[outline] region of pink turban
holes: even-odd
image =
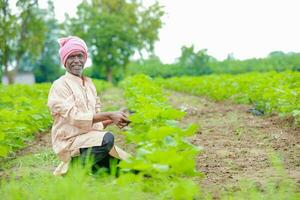
[[[61,61],[64,65],[65,66],[66,61],[69,55],[74,52],[76,51],[80,51],[83,52],[86,61],[88,55],[88,51],[86,43],[81,39],[78,37],[74,36],[70,36],[66,38],[61,38],[57,40],[60,46],[59,52]]]

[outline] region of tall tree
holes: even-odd
[[[9,1],[2,0],[1,5],[2,11],[0,16],[3,16],[1,22],[2,20],[1,29],[3,25],[4,32],[0,33],[1,37],[6,34],[3,39],[3,44],[1,40],[2,63],[4,66],[4,74],[8,77],[9,83],[13,83],[15,75],[18,73],[22,57],[27,54],[33,57],[36,56],[36,57],[40,54],[43,41],[45,37],[46,28],[43,17],[45,16],[45,10],[41,10],[38,6],[38,0],[18,0],[16,4],[17,12],[14,14],[11,13],[11,9],[9,7]],[[9,35],[9,30],[12,26],[13,35]],[[9,63],[12,70],[9,72]]]
[[[185,70],[189,75],[193,75],[210,74],[211,72],[211,70],[208,64],[209,62],[210,61],[214,59],[214,58],[208,55],[206,49],[198,50],[200,51],[195,52],[194,47],[193,45],[190,47],[183,46],[181,49],[181,55],[178,60],[178,64],[185,68]]]
[[[78,7],[77,13],[78,17],[67,20],[67,26],[70,33],[80,36],[87,41],[90,51],[93,63],[95,67],[94,69],[100,72],[102,67],[104,68],[108,81],[112,82],[114,68],[121,68],[124,70],[129,61],[130,57],[137,51],[145,50],[148,51],[153,51],[154,47],[154,43],[158,38],[158,30],[162,27],[161,17],[164,13],[160,5],[156,3],[148,7],[144,7],[142,3],[134,0],[130,1],[122,0],[84,0]]]
[[[34,66],[34,71],[36,82],[47,82],[52,81],[58,78],[64,71],[61,67],[58,52],[59,46],[57,42],[57,40],[61,35],[61,30],[60,25],[56,19],[55,20],[54,6],[53,4],[50,0],[48,3],[48,12],[46,17],[45,18],[45,22],[48,30],[46,33],[46,37],[43,43],[42,50],[42,51],[39,58],[36,63],[34,63],[30,66]]]
[[[12,42],[16,39],[17,27],[17,18],[11,12],[11,10],[9,6],[9,0],[0,0],[0,52],[0,57],[1,65],[0,70],[5,72],[4,73],[4,74],[8,74],[9,67],[9,63],[10,63],[12,59],[13,51]]]

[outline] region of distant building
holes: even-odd
[[[35,84],[35,77],[33,73],[31,72],[19,72],[15,78],[15,83],[20,84],[27,84],[32,85],[30,84]],[[7,85],[8,83],[8,79],[4,74],[2,77],[2,84]]]

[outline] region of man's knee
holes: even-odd
[[[107,146],[107,149],[110,151],[114,144],[114,137],[112,133],[110,132],[108,132],[104,135],[102,143],[103,146]]]

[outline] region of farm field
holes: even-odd
[[[299,41],[300,29],[297,25],[300,18],[299,2],[294,0],[262,1],[192,1],[80,0],[72,1],[50,0],[0,0],[0,155],[0,200],[147,200],[300,200],[300,50]]]
[[[14,158],[2,160],[0,173],[1,179],[0,193],[7,199],[19,199],[23,196],[33,199],[40,198],[55,199],[68,195],[72,199],[79,199],[84,197],[84,190],[88,188],[91,200],[97,197],[117,199],[179,199],[243,199],[247,198],[252,199],[298,199],[300,187],[300,165],[299,161],[300,151],[299,126],[286,118],[273,115],[256,116],[248,111],[253,105],[236,104],[230,100],[215,101],[206,97],[173,91],[168,89],[161,93],[160,87],[152,87],[153,82],[147,78],[140,76],[121,87],[109,87],[101,94],[104,110],[115,110],[125,107],[135,110],[142,115],[132,119],[134,127],[131,132],[119,130],[113,126],[109,128],[117,137],[116,143],[133,154],[138,153],[140,160],[133,160],[130,167],[144,170],[151,174],[152,178],[145,178],[128,174],[116,179],[110,176],[106,177],[93,177],[80,173],[68,176],[62,179],[53,177],[51,173],[58,161],[51,148],[49,131],[37,134],[34,139],[28,140],[26,147],[14,152]],[[156,156],[158,152],[144,153],[151,150],[140,144],[143,140],[151,141],[156,150],[172,152],[175,144],[183,153],[178,155],[178,159],[167,161],[165,157]],[[179,135],[171,139],[170,135],[178,134],[167,129],[169,125],[173,127],[183,128]],[[188,138],[188,142],[194,146],[196,151],[191,147],[181,143],[181,135]],[[191,163],[181,168],[177,166],[176,162],[182,163],[181,158]],[[165,127],[156,129],[160,134],[156,134],[150,127]],[[115,192],[113,187],[119,187],[123,194]],[[194,166],[200,174],[195,174],[190,171]],[[149,117],[151,125],[141,123]],[[165,144],[158,143],[165,139],[162,134],[168,138]],[[97,190],[97,187],[105,189],[106,193]],[[186,153],[180,149],[183,147],[187,148]],[[143,82],[142,86],[137,86],[139,82]],[[55,183],[59,186],[49,187]],[[165,113],[164,115],[156,114],[160,112]],[[157,120],[160,115],[165,117]],[[79,190],[72,194],[73,189]],[[163,130],[169,130],[168,135]],[[153,165],[158,162],[162,165]],[[86,183],[83,187],[81,181]],[[170,108],[170,112],[164,112]],[[168,169],[167,165],[173,167]],[[155,183],[156,188],[152,188]]]

